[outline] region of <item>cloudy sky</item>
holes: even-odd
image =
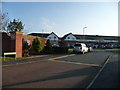
[[[85,34],[88,35],[102,35],[117,36],[118,34],[118,3],[116,2],[4,2],[3,4],[2,2],[2,7],[3,13],[7,13],[8,11],[8,15],[10,19],[10,20],[17,19],[21,20],[25,25],[25,27],[23,31],[26,33],[37,32],[42,32],[42,30],[46,33],[55,32],[58,36],[62,36],[68,33],[79,34],[83,34],[83,28],[86,27],[85,30]]]

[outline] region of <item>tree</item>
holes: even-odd
[[[42,50],[42,45],[39,38],[37,37],[33,40],[32,45],[33,49],[37,52],[41,52]]]
[[[44,52],[47,53],[53,53],[53,49],[51,44],[50,41],[51,40],[47,40],[46,45],[44,48]]]
[[[4,14],[0,13],[0,31],[6,31],[7,30],[7,26],[9,21],[8,13],[2,13]]]
[[[16,31],[16,29],[20,32],[24,29],[24,25],[23,25],[22,21],[20,21],[15,19],[14,18],[12,22],[11,20],[9,24],[8,22],[7,31],[8,32],[12,32]]]

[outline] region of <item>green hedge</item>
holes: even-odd
[[[53,47],[53,52],[57,54],[68,53],[68,47]]]

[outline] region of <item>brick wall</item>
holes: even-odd
[[[32,46],[32,41],[37,37],[28,35],[23,35],[23,33],[21,32],[14,32],[12,33],[7,33],[9,34],[5,33],[2,33],[2,53],[7,52],[16,52],[17,53],[17,57],[22,57],[22,48],[23,40],[28,40],[29,41],[31,46]],[[46,38],[40,38],[42,45],[45,46],[46,40]],[[33,51],[31,50],[30,50],[31,52]]]
[[[4,52],[15,52],[15,39],[13,39],[6,33],[2,33],[2,54],[3,56]]]
[[[21,32],[16,32],[16,40],[15,38],[16,41],[15,48],[17,56],[18,57],[22,57],[22,39],[23,33]]]
[[[33,40],[37,37],[36,36],[24,35],[22,35],[24,34],[20,32],[16,32],[16,49],[17,57],[22,57],[22,46],[23,40],[27,40],[26,41],[28,40],[30,44],[31,47],[32,45]],[[46,40],[45,38],[40,38],[40,40],[43,46],[45,46]],[[31,53],[34,51],[31,49],[30,52]]]

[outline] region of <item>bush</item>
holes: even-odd
[[[29,44],[25,41],[23,41],[22,54],[24,57],[30,56],[29,55],[30,45],[27,45]]]
[[[23,50],[23,55],[24,57],[28,57],[29,55],[29,51],[30,50],[27,49]]]
[[[46,45],[44,48],[42,53],[50,54],[53,53],[53,49],[51,44],[49,40],[47,40]]]
[[[42,45],[39,38],[37,36],[32,43],[32,46],[35,51],[39,53],[40,52],[41,52],[43,48],[42,49]]]

